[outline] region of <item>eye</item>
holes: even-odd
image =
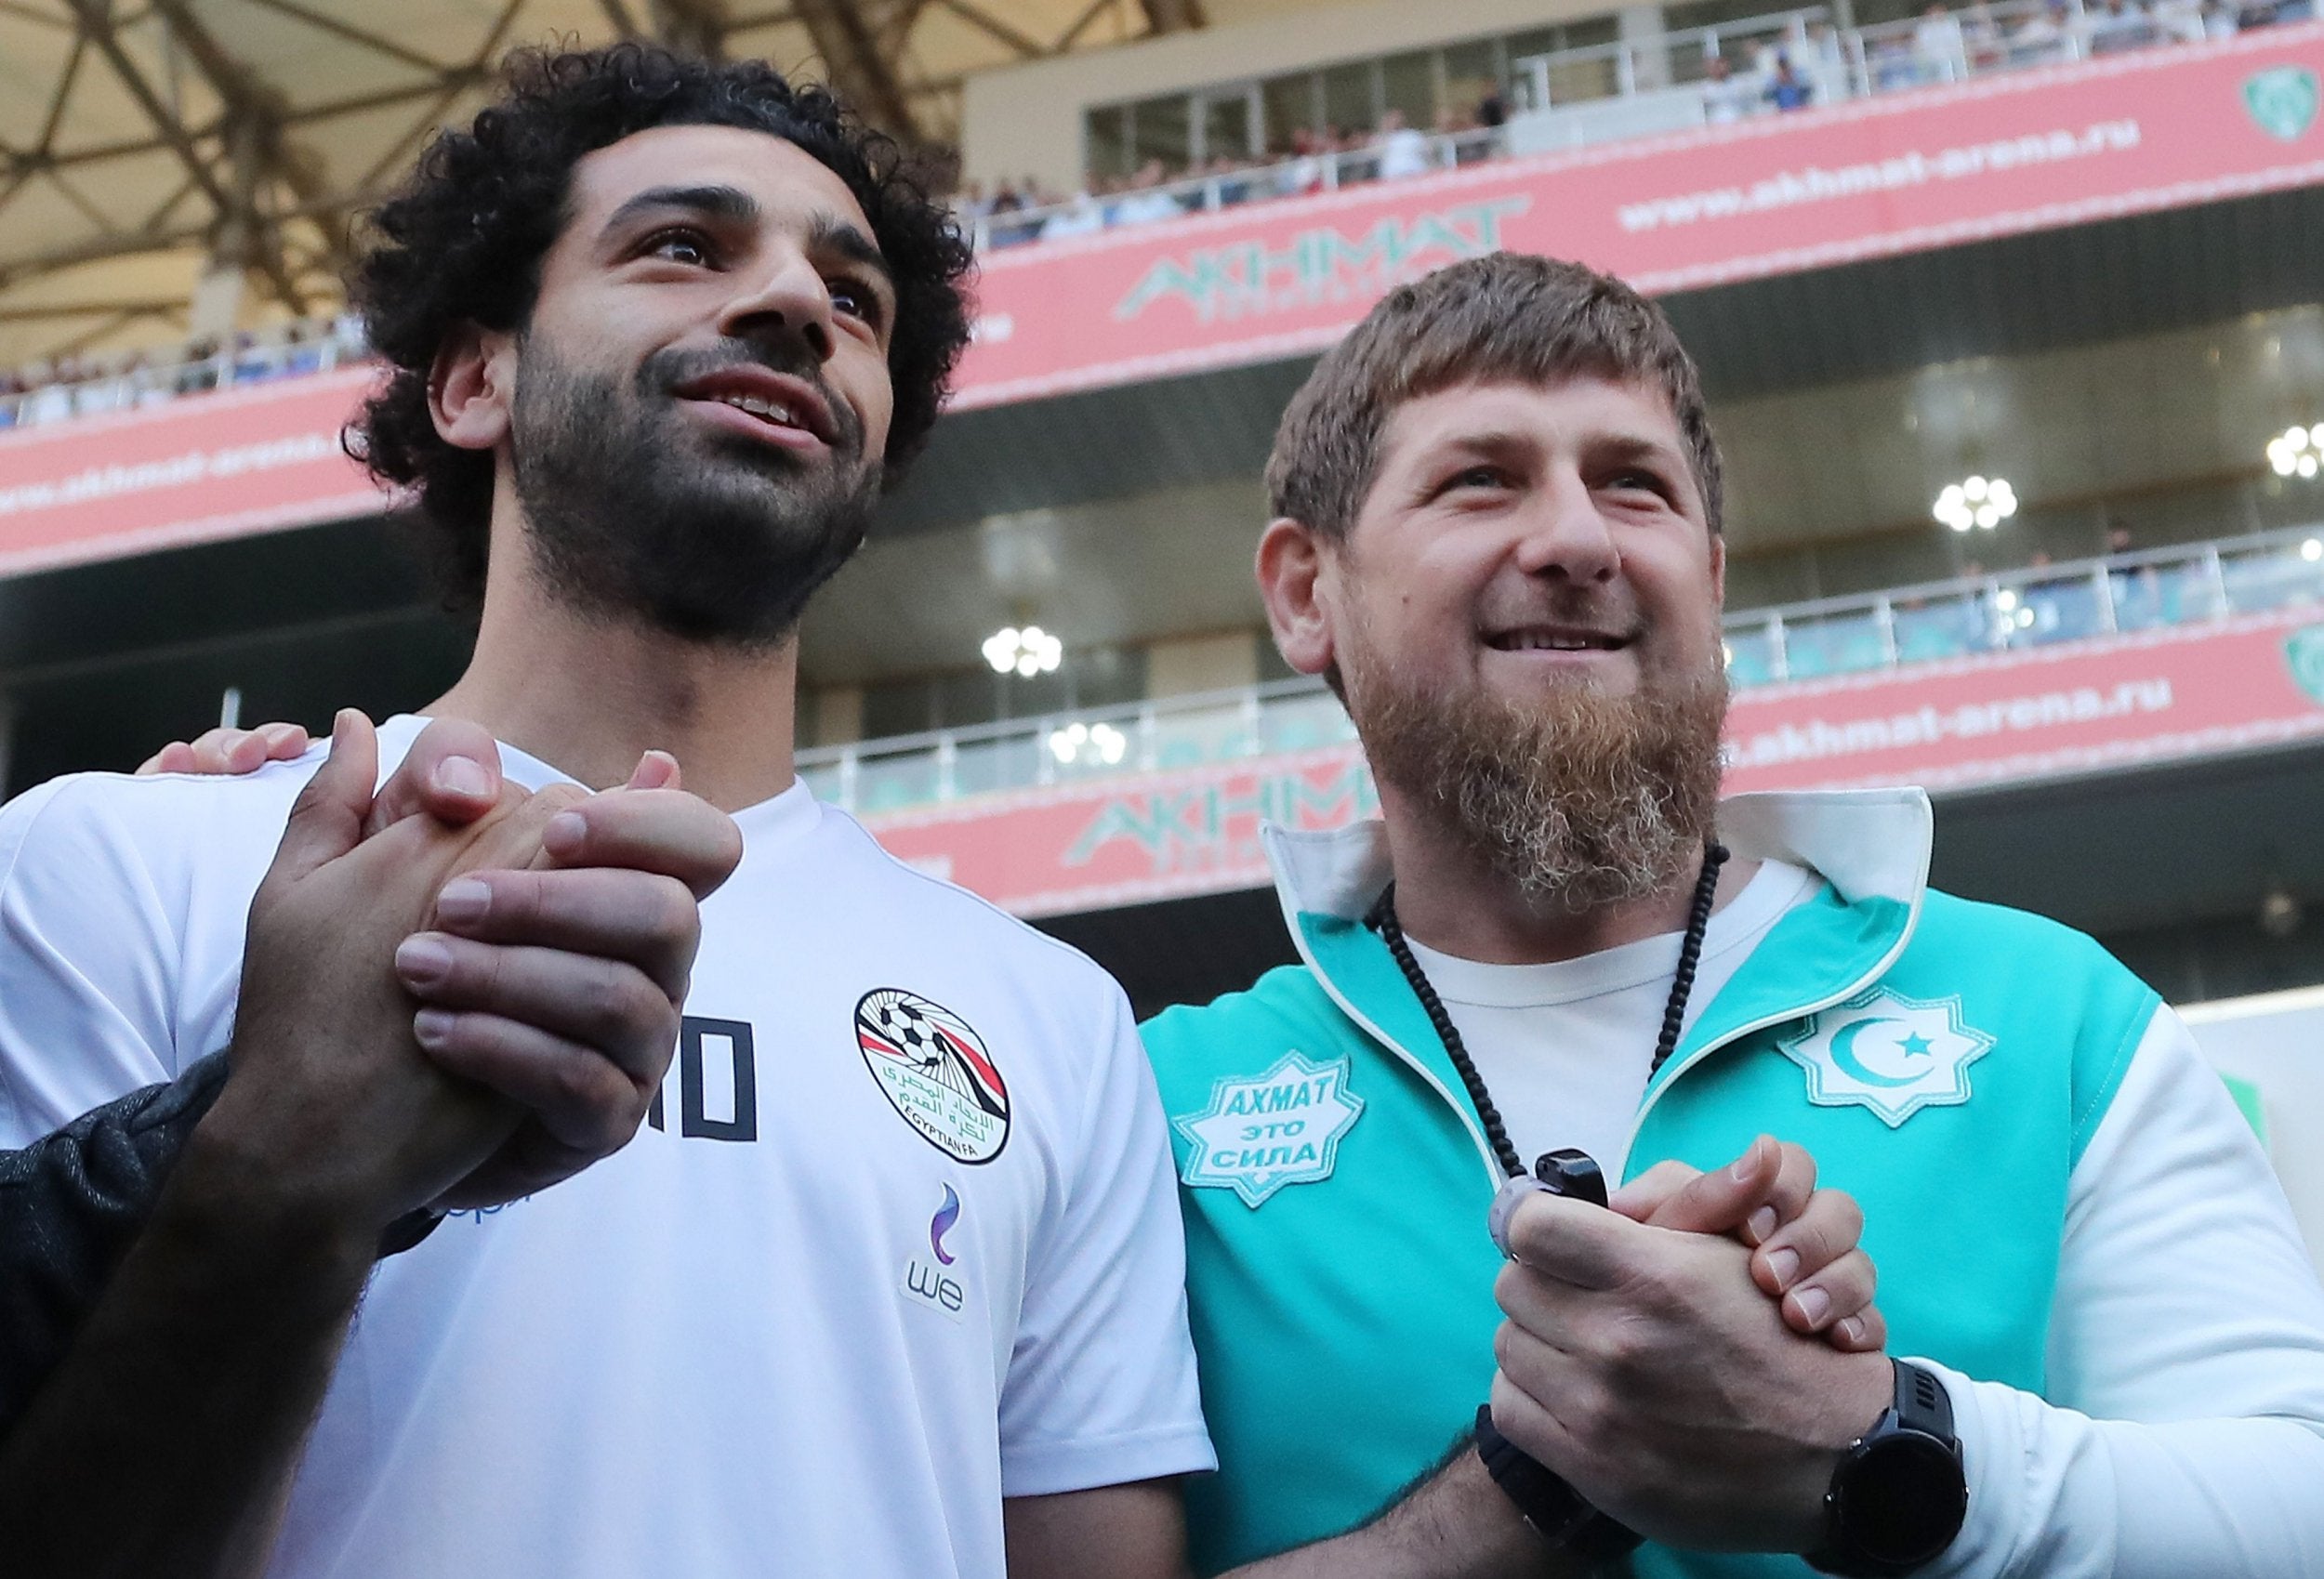
[[[715,254],[706,235],[693,227],[673,227],[657,232],[647,238],[640,249],[640,256],[649,256],[690,267],[713,267],[716,260]]]
[[[1479,464],[1465,467],[1450,475],[1440,487],[1440,493],[1476,489],[1500,489],[1510,486],[1510,478],[1501,468],[1490,465]]]
[[[1669,502],[1671,490],[1662,478],[1653,471],[1637,468],[1631,468],[1612,474],[1604,485],[1609,491],[1618,493],[1641,493],[1650,494],[1658,501]]]
[[[843,277],[827,283],[834,312],[853,317],[868,324],[877,325],[881,316],[880,298],[869,285],[858,280]]]

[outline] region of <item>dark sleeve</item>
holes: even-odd
[[[145,1223],[187,1138],[217,1096],[227,1072],[222,1051],[196,1061],[172,1083],[145,1087],[95,1110],[20,1151],[0,1151],[0,1436],[13,1425],[38,1387],[71,1346],[123,1256]]]

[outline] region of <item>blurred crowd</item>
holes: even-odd
[[[185,395],[323,370],[363,354],[364,342],[360,320],[350,313],[332,319],[294,321],[266,331],[244,331],[228,340],[202,339],[169,348],[110,355],[69,355],[0,372],[0,429],[39,425],[72,417],[158,405]]]
[[[1282,145],[1263,155],[1239,158],[1220,154],[1195,167],[1174,167],[1154,157],[1126,175],[1091,177],[1085,190],[1065,195],[1034,180],[966,183],[955,204],[964,222],[982,229],[982,245],[999,247],[1171,218],[1190,212],[1383,179],[1394,179],[1494,157],[1500,151],[1499,131],[1509,112],[1499,94],[1488,94],[1466,113],[1447,110],[1437,116],[1433,132],[1412,126],[1401,112],[1390,109],[1371,129],[1296,130]]]

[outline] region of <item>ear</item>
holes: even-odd
[[[1723,613],[1724,606],[1724,572],[1726,557],[1723,534],[1715,533],[1710,535],[1710,572],[1715,612]]]
[[[1310,527],[1287,517],[1272,520],[1262,534],[1256,559],[1256,574],[1276,643],[1287,663],[1298,673],[1314,675],[1328,672],[1335,659],[1330,597],[1331,559],[1329,548]]]
[[[514,390],[514,342],[510,336],[463,322],[446,336],[430,371],[429,394],[432,421],[441,437],[457,448],[491,451],[507,436]]]

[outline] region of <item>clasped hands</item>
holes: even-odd
[[[387,783],[378,783],[376,738],[367,718],[350,710],[337,719],[330,757],[297,797],[275,860],[253,901],[228,1079],[204,1127],[273,1184],[283,1209],[337,1235],[371,1236],[409,1211],[498,1205],[554,1184],[626,1145],[647,1112],[671,1058],[700,929],[697,904],[727,878],[742,853],[733,820],[679,788],[677,764],[650,752],[625,788],[596,795],[568,784],[528,794],[501,780],[496,745],[481,727],[445,719],[429,725]]]
[[[1543,1192],[1528,1197],[1508,1220],[1509,1259],[1495,1286],[1505,1319],[1495,1338],[1494,1425],[1514,1443],[1563,1477],[1594,1506],[1652,1541],[1686,1548],[1792,1552],[1814,1550],[1824,1535],[1823,1498],[1842,1449],[1872,1426],[1891,1401],[1892,1377],[1870,1260],[1857,1245],[1863,1216],[1846,1193],[1816,1188],[1815,1162],[1803,1149],[1762,1137],[1736,1164],[1706,1175],[1676,1163],[1660,1164],[1611,1198],[1612,1210]]]

